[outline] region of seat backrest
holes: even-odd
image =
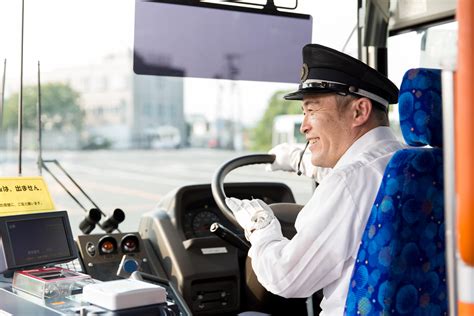
[[[400,89],[399,106],[401,130],[406,141],[410,146],[433,146],[421,148],[408,148],[396,152],[387,166],[361,241],[349,289],[345,311],[345,315],[447,315],[447,298],[444,231],[443,162],[442,151],[441,82],[440,70],[428,69],[411,69],[405,75]]]

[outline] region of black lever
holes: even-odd
[[[225,241],[226,241],[237,248],[238,248],[246,252],[250,249],[250,243],[243,239],[233,232],[226,227],[220,224],[221,223],[214,222],[210,227],[210,231]]]
[[[120,209],[116,208],[110,216],[103,222],[102,227],[105,232],[110,233],[116,229],[117,229],[119,224],[124,221],[125,217],[125,213]]]
[[[79,225],[80,230],[85,234],[89,234],[95,227],[98,222],[100,221],[102,214],[99,209],[95,208],[91,208],[87,213],[84,219],[83,219]]]

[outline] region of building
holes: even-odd
[[[149,148],[180,147],[186,144],[186,127],[184,117],[183,94],[183,79],[178,77],[161,77],[133,74],[132,53],[128,52],[123,54],[109,55],[99,62],[84,66],[76,66],[54,71],[43,76],[45,81],[67,83],[80,94],[80,104],[85,114],[85,121],[82,138],[83,146],[87,148],[109,147],[114,148]]]

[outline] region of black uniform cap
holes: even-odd
[[[385,106],[392,104],[397,103],[399,90],[387,77],[359,60],[330,48],[316,44],[307,44],[303,49],[303,66],[301,74],[301,82],[297,91],[287,94],[284,98],[288,100],[302,100],[304,95],[311,94],[334,92],[362,96],[366,97]]]

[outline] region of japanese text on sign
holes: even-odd
[[[14,215],[35,212],[42,212],[52,210],[55,208],[43,177],[29,177],[7,178],[0,178],[0,216]]]

